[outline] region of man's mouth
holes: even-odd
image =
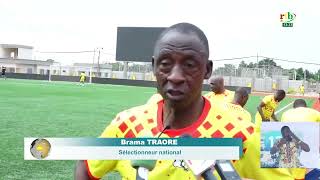
[[[172,95],[174,96],[183,95],[184,93],[182,91],[178,90],[168,90],[167,92]]]
[[[175,90],[172,89],[168,90],[166,94],[167,94],[167,96],[171,99],[177,99],[175,100],[181,99],[184,95],[185,94],[181,91],[179,90]]]

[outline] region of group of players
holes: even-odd
[[[276,90],[274,94],[265,96],[260,103],[257,108],[257,112],[255,116],[255,125],[258,130],[262,122],[278,121],[285,122],[303,122],[307,121],[312,122],[320,122],[320,112],[312,108],[308,108],[305,100],[301,99],[296,99],[293,103],[293,108],[288,110],[284,112],[280,120],[276,115],[276,110],[279,104],[286,96],[285,90]],[[249,95],[247,89],[242,87],[238,88],[235,92],[230,91],[224,88],[223,79],[222,77],[215,77],[208,80],[212,91],[204,96],[211,100],[213,102],[220,102],[224,104],[228,108],[230,113],[234,113],[236,116],[242,113],[241,117],[244,117],[244,119],[251,122],[252,121],[250,113],[244,108],[247,102]]]
[[[105,129],[99,137],[128,138],[143,137],[147,134],[151,134],[155,137],[178,137],[187,134],[195,138],[241,138],[243,142],[243,155],[240,159],[232,162],[239,175],[243,178],[262,180],[285,180],[304,179],[308,171],[304,169],[274,168],[260,168],[260,125],[262,121],[279,120],[275,112],[280,101],[284,99],[286,94],[283,90],[277,90],[273,95],[265,96],[257,108],[255,123],[252,122],[250,113],[244,109],[250,93],[244,88],[240,88],[233,92],[225,89],[223,79],[218,77],[210,79],[209,82],[212,92],[202,96],[203,80],[211,78],[213,63],[209,59],[209,44],[206,36],[200,28],[188,23],[179,23],[168,28],[161,34],[155,44],[152,62],[157,83],[158,94],[153,95],[146,104],[129,109],[119,113]],[[136,170],[130,166],[130,160],[85,160],[77,162],[75,173],[75,178],[80,180],[87,179],[98,179],[112,171],[118,171],[123,179],[136,179]],[[149,179],[192,179],[196,178],[188,167],[177,166],[174,160],[158,160],[155,167],[149,174]],[[296,112],[301,116],[298,120],[319,122],[318,115],[309,115],[310,108],[302,106],[296,106],[288,115],[284,115],[282,119],[292,120],[289,116]]]

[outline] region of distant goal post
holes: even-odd
[[[91,67],[76,66],[58,65],[50,65],[49,78],[48,80],[51,81],[52,79],[52,75],[65,76],[79,76],[80,78],[80,75],[83,71],[86,75],[86,78],[90,77],[89,78],[89,83],[92,83],[92,77],[96,77],[96,74],[98,73],[93,72],[93,68]]]

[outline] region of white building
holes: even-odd
[[[47,75],[51,72],[52,75],[78,76],[79,76],[81,72],[85,72],[88,77],[92,72],[92,77],[110,78],[112,73],[112,65],[106,64],[99,64],[99,66],[96,64],[93,65],[89,63],[75,63],[70,66],[65,66],[58,63],[53,60],[42,61],[38,60],[32,60],[33,52],[33,46],[28,46],[12,44],[0,44],[0,67],[3,66],[7,67],[7,72],[15,73],[19,73],[38,74]]]
[[[12,44],[0,44],[0,57],[4,58],[21,59],[32,59],[32,55],[33,47],[31,46],[20,45]]]
[[[50,65],[54,64],[53,63],[53,60],[42,61],[38,60],[32,60],[33,51],[33,47],[31,46],[20,45],[12,44],[0,44],[0,66],[4,66],[7,68],[7,72],[18,73],[40,74],[48,74],[50,69]]]
[[[74,63],[73,65],[69,66],[65,65],[61,65],[58,63],[54,63],[54,64],[52,67],[51,65],[52,75],[56,75],[75,76],[79,76],[81,72],[85,72],[85,73],[88,77],[92,72],[92,77],[99,77],[106,78],[110,78],[112,73],[112,65],[106,64],[100,64],[99,66],[96,64],[93,65],[89,63]],[[98,75],[99,73],[97,72],[100,72],[100,76]]]

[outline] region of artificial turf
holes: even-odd
[[[38,81],[34,80],[0,79],[0,136],[1,134],[0,148],[1,155],[0,162],[0,177],[4,179],[57,179],[61,180],[66,179],[73,179],[73,174],[75,161],[25,161],[23,155],[23,137],[95,137],[100,134],[117,113],[128,108],[142,104],[147,101],[150,96],[156,92],[155,88],[124,86],[93,84],[88,84],[83,87],[78,85],[78,83]],[[256,112],[256,108],[263,97],[251,95],[246,107],[252,115],[253,119]],[[280,104],[279,109],[285,106],[294,100],[294,98],[287,98]],[[119,179],[117,175],[112,174],[103,179]],[[313,99],[306,99],[309,105],[313,103]],[[282,111],[277,115],[281,115]]]

